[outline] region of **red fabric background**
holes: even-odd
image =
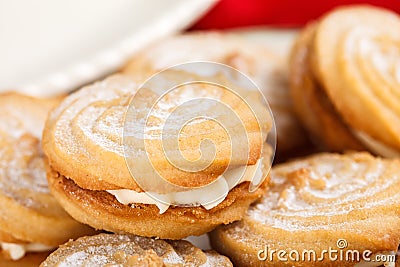
[[[262,25],[266,25],[282,27],[294,27],[303,25],[308,21],[317,18],[334,7],[342,5],[366,3],[374,5],[388,8],[400,13],[400,0],[370,0],[366,1],[342,0],[322,0],[318,1],[306,0],[293,1],[287,0],[221,0],[214,8],[192,27],[194,29],[219,29],[239,27],[243,26]]]

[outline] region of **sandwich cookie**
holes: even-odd
[[[395,257],[400,241],[400,186],[399,160],[376,158],[367,153],[355,153],[342,155],[325,153],[275,166],[271,172],[271,187],[264,197],[250,208],[243,220],[226,226],[219,227],[210,234],[212,247],[230,258],[236,266],[394,266]]]
[[[0,95],[0,208],[0,261],[7,262],[7,266],[12,266],[11,261],[16,261],[15,265],[28,267],[30,263],[35,264],[52,250],[69,239],[93,233],[92,229],[72,219],[61,207],[50,193],[47,184],[43,155],[40,143],[43,126],[48,112],[59,100],[37,99],[13,93]],[[27,252],[27,259],[20,260]]]
[[[220,225],[240,220],[250,204],[259,198],[265,192],[267,181],[263,182],[269,172],[272,150],[265,142],[268,131],[272,128],[270,113],[254,116],[254,110],[265,110],[258,97],[252,97],[255,92],[245,91],[247,102],[224,87],[232,86],[224,75],[213,76],[214,81],[225,86],[213,86],[200,83],[188,83],[165,95],[158,102],[154,100],[154,89],[161,84],[163,88],[172,88],[176,82],[183,84],[187,80],[204,81],[204,77],[181,70],[170,70],[157,77],[145,90],[139,90],[137,84],[130,78],[120,75],[113,76],[71,94],[49,115],[43,135],[43,148],[48,160],[48,180],[53,193],[64,208],[77,220],[97,228],[119,233],[124,232],[145,236],[169,239],[179,239],[192,235],[201,235]],[[209,120],[205,115],[215,116]],[[188,116],[194,115],[192,120]]]
[[[153,266],[179,266],[208,267],[231,267],[232,264],[228,258],[212,251],[204,252],[187,241],[180,240],[176,241],[168,240],[154,239],[131,235],[103,234],[93,236],[80,238],[74,241],[70,241],[63,245],[49,256],[39,267],[63,266],[67,267],[90,266],[128,266],[132,267]]]
[[[364,146],[352,133],[350,128],[343,121],[316,78],[311,71],[310,58],[312,43],[315,33],[317,27],[317,23],[308,25],[302,30],[293,47],[290,59],[290,77],[291,95],[293,100],[294,108],[298,117],[309,132],[312,140],[318,148],[333,151],[356,150],[365,150]]]
[[[400,97],[399,91],[400,85],[398,76],[400,51],[397,44],[400,40],[400,33],[396,30],[400,25],[400,17],[392,11],[370,6],[350,6],[339,8],[327,14],[314,24],[307,27],[300,36],[292,52],[291,61],[291,79],[292,97],[296,111],[317,142],[329,149],[339,151],[351,149],[363,150],[365,148],[378,155],[389,157],[398,157],[400,153],[400,111],[399,107]]]

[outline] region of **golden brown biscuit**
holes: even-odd
[[[138,90],[138,86],[133,80],[126,76],[116,75],[84,88],[69,96],[49,115],[43,135],[43,148],[52,168],[72,179],[83,188],[98,190],[118,189],[122,188],[143,191],[132,178],[126,165],[124,157],[123,135],[125,114],[131,97]],[[143,117],[152,107],[155,115],[149,116],[149,124],[162,125],[167,119],[156,114],[169,114],[170,105],[176,105],[180,99],[185,100],[187,94],[194,94],[200,97],[208,96],[217,98],[221,101],[230,103],[234,112],[238,113],[247,131],[247,136],[238,134],[229,137],[237,139],[229,142],[225,129],[212,121],[207,121],[195,124],[185,128],[184,136],[179,139],[180,150],[190,159],[196,159],[200,153],[198,147],[202,140],[207,139],[213,140],[218,148],[213,163],[201,171],[189,173],[178,169],[166,159],[162,140],[158,138],[146,137],[145,141],[154,167],[157,171],[165,173],[165,177],[169,182],[186,186],[202,186],[208,184],[224,172],[229,165],[238,166],[255,164],[261,155],[261,151],[266,134],[271,129],[272,121],[268,114],[264,114],[260,124],[252,113],[257,107],[249,107],[242,99],[223,89],[210,88],[200,85],[192,88],[184,88],[175,95],[168,96],[165,100],[166,104],[153,107],[151,100],[154,96],[151,91],[146,88],[142,90],[139,101],[143,106]],[[231,142],[239,146],[246,144],[248,138],[250,147],[249,156],[244,163],[241,155],[232,155]],[[163,77],[166,84],[188,77],[201,80],[200,76],[184,72],[171,71],[171,76]],[[156,130],[150,129],[146,136],[161,136],[162,132],[157,127]],[[147,155],[138,150],[136,159],[138,166]],[[220,117],[221,122],[229,121],[231,117]],[[225,82],[217,77],[220,82]],[[191,176],[192,180],[186,177]],[[148,172],[153,170],[143,170]]]
[[[392,11],[370,6],[361,5],[357,6],[340,7],[322,17],[318,22],[304,30],[294,48],[291,59],[291,78],[292,96],[296,109],[305,125],[317,140],[331,150],[362,149],[363,147],[376,154],[388,157],[398,157],[400,153],[400,109],[398,104],[400,100],[397,60],[400,56],[397,44],[400,40],[400,35],[396,30],[400,25],[400,17]]]
[[[318,83],[311,69],[310,62],[310,57],[312,46],[312,42],[317,27],[317,23],[307,25],[302,31],[293,46],[290,58],[290,81],[291,93],[294,109],[299,118],[306,127],[312,137],[311,139],[315,144],[323,149],[327,149],[331,151],[358,150],[363,150],[364,148],[360,141],[354,136],[348,126],[344,123],[327,96],[325,92]]]
[[[130,235],[104,234],[88,237],[83,237],[65,244],[53,253],[40,265],[41,267],[60,266],[70,267],[87,266],[128,266],[133,267],[146,266],[150,267],[163,266],[189,266],[218,267],[216,266],[228,267],[233,266],[229,259],[212,251],[204,252],[190,243],[182,240],[176,241],[156,239]]]
[[[287,55],[289,50],[281,47],[290,47],[292,38],[285,39],[285,44],[273,47],[254,40],[254,34],[251,38],[246,36],[246,31],[240,33],[218,32],[210,31],[206,32],[192,32],[166,38],[137,53],[123,69],[122,73],[129,75],[139,80],[143,80],[164,68],[190,61],[211,61],[226,64],[235,68],[249,76],[258,86],[268,101],[273,113],[277,129],[277,143],[278,157],[310,146],[304,131],[293,113],[288,87]],[[264,43],[273,43],[276,38],[270,40],[266,39]],[[264,35],[260,33],[260,39]]]
[[[0,209],[0,254],[7,258],[18,259],[24,256],[25,252],[34,251],[45,251],[65,242],[69,239],[92,233],[92,229],[72,219],[61,207],[50,193],[47,184],[42,151],[40,144],[41,134],[46,116],[51,107],[57,102],[56,100],[38,99],[12,93],[0,95]]]
[[[297,160],[274,167],[271,173],[271,187],[262,200],[251,206],[243,220],[226,226],[220,226],[210,234],[212,247],[221,253],[230,257],[235,266],[353,266],[363,259],[361,255],[365,250],[370,250],[370,256],[380,253],[393,255],[397,250],[400,240],[400,161],[376,158],[367,153],[341,154],[319,154],[306,158]],[[358,250],[361,260],[344,256],[340,259],[340,254],[352,253],[351,250]],[[331,249],[337,251],[330,259],[329,254],[323,254],[323,250]],[[308,253],[301,259],[304,249]],[[308,259],[309,253],[314,253]],[[334,261],[334,255],[339,257]],[[279,252],[281,260],[277,257]]]
[[[314,51],[315,59],[313,63],[314,72],[322,83],[333,104],[346,122],[351,125],[354,130],[362,132],[395,150],[400,151],[400,95],[399,91],[400,83],[397,79],[398,60],[400,56],[400,51],[397,44],[400,40],[400,34],[397,30],[400,26],[400,18],[396,13],[380,8],[365,6],[357,6],[336,10],[323,18],[319,23],[314,42]]]
[[[77,220],[97,228],[117,232],[126,232],[145,236],[178,239],[191,235],[200,235],[223,223],[228,223],[240,219],[249,205],[261,196],[266,189],[266,182],[255,192],[249,192],[249,183],[255,176],[261,182],[268,174],[271,157],[271,149],[263,143],[272,124],[268,113],[258,117],[253,112],[264,108],[258,98],[254,98],[254,92],[240,91],[242,96],[248,96],[245,101],[221,87],[212,87],[202,84],[193,84],[181,87],[153,106],[152,101],[152,89],[157,87],[158,83],[139,91],[136,83],[126,76],[117,75],[82,89],[66,98],[49,116],[43,135],[43,148],[49,163],[48,179],[52,192],[66,210]],[[179,136],[179,147],[166,148],[161,129],[165,128],[165,114],[177,110],[178,104],[186,98],[202,97],[206,99],[215,98],[219,101],[227,103],[243,123],[245,132],[238,131],[232,114],[219,112],[218,105],[211,105],[201,102],[196,110],[213,113],[214,120],[201,120],[197,123],[190,123],[183,127],[178,123],[185,114],[179,114],[169,129],[173,131],[183,129],[181,135],[167,134],[167,142]],[[199,150],[199,144],[208,139],[217,148],[211,163],[199,172],[179,168],[175,163],[181,163],[178,151],[194,162],[201,152],[200,156],[207,155],[207,150]],[[164,86],[188,78],[202,81],[203,77],[184,71],[168,71],[156,80]],[[142,138],[135,132],[141,127],[135,127],[136,122],[142,121],[151,107],[156,112],[149,117],[150,129]],[[138,98],[134,111],[140,110],[135,118],[126,112],[130,99],[133,94]],[[219,74],[211,78],[225,86],[236,87]],[[160,184],[153,177],[155,173],[162,173],[169,184]],[[157,196],[149,195],[138,180],[144,178],[145,186],[151,186]],[[248,140],[249,154],[234,153],[235,149],[246,146]],[[134,177],[137,173],[129,173],[127,162],[140,170],[139,177]],[[234,181],[234,176],[242,171],[246,171],[240,181]],[[174,162],[164,156],[171,151]],[[149,155],[152,166],[146,165],[147,154]],[[125,127],[131,132],[124,132],[124,119],[129,123]],[[141,141],[146,145],[144,151],[139,146]],[[215,199],[210,199],[216,193],[221,194]],[[233,131],[229,132],[229,124],[234,126]],[[130,154],[123,153],[127,147]],[[124,140],[130,141],[124,147]],[[228,125],[222,129],[221,125]]]

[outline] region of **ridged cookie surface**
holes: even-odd
[[[42,129],[48,112],[58,100],[39,99],[12,93],[0,95],[0,206],[0,241],[12,243],[32,242],[55,246],[65,242],[70,238],[74,238],[91,233],[92,229],[79,223],[71,218],[61,207],[49,191],[46,178],[43,155],[40,142]]]
[[[214,252],[204,252],[187,241],[173,241],[148,238],[130,235],[105,234],[101,234],[96,236],[79,238],[78,240],[69,242],[62,246],[48,257],[41,265],[41,267],[62,266],[66,267],[91,266],[128,266],[132,267],[141,266],[155,267],[162,266],[172,266],[211,267],[215,266],[230,267],[232,265],[229,259]]]
[[[262,199],[251,207],[242,221],[219,227],[210,235],[213,247],[218,251],[230,257],[237,266],[354,266],[357,260],[331,260],[327,255],[323,256],[323,251],[331,248],[344,253],[350,250],[357,250],[361,253],[366,250],[370,250],[371,254],[380,253],[396,253],[400,242],[400,160],[376,158],[367,153],[341,154],[319,154],[306,158],[297,160],[274,167],[271,174],[271,187]],[[302,255],[303,250],[314,250],[317,258],[322,260],[288,260],[290,251],[296,251]],[[286,261],[279,260],[276,254],[271,256],[271,250],[277,251],[281,250],[286,251]],[[259,253],[263,249],[267,254]],[[258,258],[266,256],[263,261]],[[266,246],[270,251],[265,251]],[[292,254],[293,259],[297,256]]]

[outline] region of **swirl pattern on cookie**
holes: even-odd
[[[47,251],[53,247],[65,242],[70,238],[92,233],[92,229],[79,223],[71,218],[61,207],[50,193],[48,188],[44,163],[40,142],[42,129],[48,112],[59,100],[37,99],[13,93],[0,95],[0,189],[0,249],[7,257],[15,260],[23,257],[26,251]]]
[[[218,227],[211,235],[212,245],[216,250],[230,257],[237,266],[286,266],[285,264],[298,266],[353,266],[359,261],[345,260],[330,261],[329,257],[324,257],[320,260],[296,261],[295,254],[293,260],[282,263],[276,256],[268,255],[264,262],[258,259],[258,252],[268,246],[270,250],[285,250],[287,259],[289,252],[295,250],[301,254],[303,250],[315,250],[317,259],[321,259],[322,251],[329,248],[340,250],[337,245],[337,240],[346,240],[346,246],[343,251],[357,250],[361,253],[366,250],[376,253],[396,253],[400,240],[400,190],[399,160],[393,160],[376,158],[367,153],[341,154],[319,154],[306,158],[297,160],[274,167],[271,174],[271,188],[263,198],[249,209],[244,219],[231,225]]]
[[[261,155],[262,141],[271,125],[267,114],[260,125],[252,115],[252,110],[245,106],[232,95],[223,90],[200,88],[186,88],[182,92],[166,98],[166,103],[159,104],[149,118],[150,130],[141,138],[145,138],[147,152],[139,149],[132,152],[135,157],[136,166],[140,167],[143,159],[150,155],[152,165],[157,171],[162,173],[163,178],[171,182],[182,186],[193,187],[203,186],[215,180],[225,171],[228,166],[255,164]],[[118,75],[82,89],[68,97],[50,114],[43,137],[43,147],[52,168],[72,179],[81,187],[95,190],[130,189],[140,192],[143,191],[135,182],[128,170],[124,159],[123,132],[125,114],[129,101],[138,89],[138,85],[131,79],[124,76]],[[193,96],[200,97],[208,96],[222,101],[231,102],[234,110],[241,118],[247,131],[247,136],[238,135],[228,136],[237,139],[230,142],[239,145],[246,142],[250,144],[247,161],[243,163],[243,157],[231,154],[232,149],[227,141],[225,129],[210,121],[190,124],[183,129],[183,134],[179,138],[179,150],[184,153],[185,158],[197,158],[199,154],[199,147],[202,140],[211,139],[217,149],[212,164],[202,171],[194,172],[183,171],[171,163],[174,159],[166,159],[165,154],[175,155],[176,147],[168,151],[163,147],[164,137],[161,131],[152,129],[162,126],[166,119],[162,114],[167,114],[181,101],[186,101]],[[154,96],[151,91],[141,90],[142,106],[137,108],[144,110],[139,115],[145,116],[152,107],[151,101]],[[200,79],[197,75],[183,72],[172,74],[171,80],[178,81],[183,76]],[[167,88],[172,82],[168,79],[163,81]],[[143,170],[151,177],[153,170]],[[215,118],[224,121],[228,118]],[[144,118],[134,118],[139,120]]]
[[[182,266],[205,267],[212,267],[217,266],[228,267],[232,266],[231,262],[226,257],[213,252],[204,252],[187,241],[174,241],[148,238],[131,235],[103,234],[94,236],[79,238],[78,240],[69,242],[63,245],[53,253],[40,265],[41,267],[58,266],[123,266]]]
[[[390,148],[395,151],[381,153],[369,142],[364,138],[358,139],[372,151],[379,154],[399,155],[400,147],[400,90],[399,66],[400,51],[399,47],[400,33],[397,29],[400,27],[400,17],[392,11],[368,6],[353,6],[355,7],[340,8],[328,14],[320,20],[315,35],[313,43],[313,52],[312,67],[315,74],[323,86],[329,98],[345,122],[350,125],[354,133],[360,133],[369,137],[377,143]]]
[[[318,24],[314,23],[306,26],[300,33],[292,49],[290,60],[290,89],[294,109],[299,118],[310,133],[311,139],[315,144],[323,149],[327,149],[338,152],[346,150],[364,150],[364,146],[354,135],[349,127],[343,121],[316,78],[311,69],[312,44]]]
[[[234,84],[222,73],[209,77],[213,83],[203,83],[204,77],[184,70],[170,70],[156,76],[155,82],[140,90],[131,78],[121,75],[116,75],[82,89],[69,96],[49,115],[43,135],[43,148],[48,160],[48,178],[50,189],[62,206],[76,219],[98,229],[171,239],[178,239],[193,235],[200,235],[216,227],[240,219],[249,205],[260,197],[267,188],[265,179],[268,174],[271,163],[272,149],[264,142],[272,124],[272,119],[255,92]],[[164,95],[157,102],[154,90],[174,87],[175,82],[183,85]],[[193,116],[191,112],[183,112],[179,108],[188,102],[188,108],[195,111],[195,120],[188,120],[186,115]],[[159,173],[169,184],[160,186],[155,178]],[[250,192],[253,184],[262,185],[257,190]],[[182,162],[196,169],[180,168]],[[179,145],[170,147],[163,145],[173,143],[177,140]],[[212,119],[203,119],[203,114],[211,114]],[[204,149],[203,140],[208,140],[210,145]],[[190,100],[199,98],[196,107]],[[170,125],[166,121],[172,117],[171,113],[175,116]],[[128,107],[133,107],[134,114],[127,112]],[[143,122],[147,123],[144,128],[136,125]],[[234,87],[239,94],[226,89]],[[203,162],[211,162],[207,167],[202,167]],[[210,147],[216,154],[207,152]],[[143,187],[143,180],[150,188]],[[188,80],[201,82],[186,83]]]

